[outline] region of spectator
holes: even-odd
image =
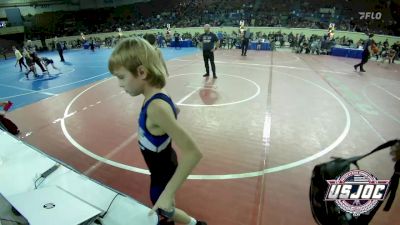
[[[320,39],[316,39],[312,42],[311,47],[311,54],[317,53],[315,54],[319,55],[320,53],[321,47],[321,43]]]
[[[7,50],[5,48],[1,48],[0,51],[4,58],[4,60],[7,60]]]
[[[24,58],[19,50],[14,46],[12,46],[12,48],[14,52],[16,57],[16,61],[15,66],[16,66],[18,62],[20,67],[20,72],[22,72],[22,65],[24,66],[26,70],[28,69],[24,62]]]
[[[181,49],[180,38],[180,37],[179,33],[175,33],[174,36],[174,41],[175,49],[179,48],[180,49]]]

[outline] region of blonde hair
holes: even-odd
[[[120,67],[123,67],[132,73],[136,78],[137,74],[137,68],[142,65],[147,69],[147,77],[146,79],[151,86],[162,88],[165,86],[167,73],[166,69],[156,50],[146,40],[139,37],[135,37],[129,38],[123,40],[116,46],[109,59],[108,66],[109,71],[112,73]]]

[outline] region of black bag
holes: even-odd
[[[5,130],[3,131],[8,131],[10,133],[14,135],[18,135],[20,132],[17,126],[10,120],[1,115],[0,116],[0,129]]]
[[[380,200],[376,207],[368,214],[363,214],[358,217],[353,217],[352,214],[344,212],[338,207],[334,201],[325,201],[325,196],[328,189],[328,184],[326,180],[330,180],[335,179],[339,176],[350,170],[350,165],[353,164],[359,169],[357,161],[378,151],[395,145],[399,140],[393,140],[379,146],[371,152],[367,154],[346,159],[336,158],[329,162],[317,165],[313,169],[309,194],[311,209],[314,219],[319,225],[366,225],[370,222],[382,203],[384,202]],[[385,211],[389,210],[394,200],[400,177],[400,161],[397,161],[395,165],[395,171],[390,181],[390,185],[387,193],[389,198],[384,209]]]

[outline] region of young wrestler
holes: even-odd
[[[29,73],[32,72],[34,73],[34,77],[38,77],[35,66],[35,62],[25,47],[23,49],[23,55],[27,64],[29,69],[25,74],[27,79],[29,79]]]
[[[52,59],[44,57],[41,57],[41,62],[44,66],[47,71],[48,71],[48,65],[51,65],[53,69],[55,69],[59,71],[60,71],[60,69],[54,66],[54,61]]]
[[[115,48],[109,60],[109,69],[112,74],[118,78],[119,86],[132,96],[143,95],[145,99],[139,117],[139,124],[138,139],[141,152],[150,171],[151,175],[150,197],[154,206],[150,213],[158,212],[161,216],[165,217],[160,224],[171,224],[168,220],[183,224],[192,225],[206,225],[206,222],[198,221],[188,215],[183,211],[175,207],[175,195],[177,191],[200,160],[202,155],[193,139],[190,136],[177,121],[177,115],[175,106],[170,97],[166,95],[163,89],[166,83],[166,71],[161,59],[155,49],[146,40],[136,37],[123,40]],[[179,164],[178,165],[177,156],[171,144],[173,140],[182,152]]]

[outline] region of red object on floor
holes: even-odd
[[[11,101],[7,101],[9,102],[3,107],[4,111],[8,111],[11,107],[13,104]]]

